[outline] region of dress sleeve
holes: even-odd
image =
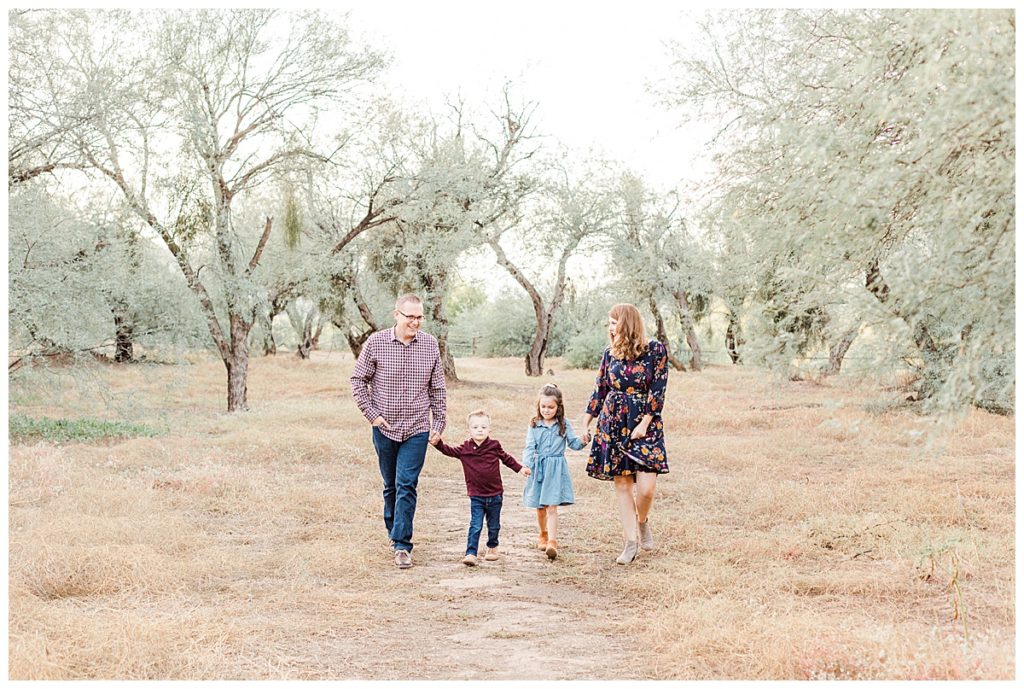
[[[586,447],[585,443],[581,440],[575,432],[570,422],[566,419],[566,442],[569,447],[574,450],[581,450]]]
[[[532,468],[534,465],[537,453],[537,445],[535,428],[531,425],[527,431],[522,458],[523,465]]]
[[[606,349],[603,355],[594,390],[586,411],[592,417],[597,417],[602,409],[604,400],[610,389],[609,372],[610,354],[610,350]]]
[[[652,416],[660,415],[664,406],[664,400],[668,379],[668,354],[664,344],[656,340],[650,344],[646,362],[650,383],[648,398],[643,412]]]

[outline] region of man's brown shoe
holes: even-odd
[[[412,560],[411,555],[408,551],[402,550],[395,550],[395,565],[399,568],[403,569],[412,567]]]

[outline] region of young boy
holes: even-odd
[[[521,465],[511,456],[505,452],[498,441],[490,438],[490,417],[483,409],[471,412],[467,418],[471,438],[453,449],[438,438],[433,444],[443,454],[459,459],[463,467],[471,510],[467,547],[463,563],[468,566],[476,566],[478,547],[485,516],[488,530],[486,560],[497,560],[503,488],[500,473],[499,461],[518,473],[529,476],[532,470]]]

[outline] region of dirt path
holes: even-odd
[[[410,631],[404,643],[409,645],[404,672],[386,672],[374,678],[512,680],[611,679],[630,677],[628,668],[611,666],[607,649],[620,647],[622,640],[609,635],[612,627],[623,619],[623,610],[609,599],[596,597],[551,577],[564,562],[550,561],[535,547],[535,514],[520,504],[518,493],[508,493],[502,510],[501,559],[469,567],[462,564],[468,520],[468,500],[438,500],[438,495],[458,495],[464,488],[463,483],[439,478],[422,485],[416,520],[415,567],[393,573],[394,583],[410,592],[404,622],[391,627]],[[396,648],[381,649],[382,655],[390,655]],[[480,545],[482,554],[486,537],[486,529]]]

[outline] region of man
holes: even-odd
[[[373,439],[384,484],[384,521],[394,547],[396,567],[404,569],[412,566],[412,538],[418,479],[423,466],[427,444],[440,439],[446,423],[446,393],[442,362],[436,338],[420,330],[423,320],[423,303],[417,295],[407,294],[397,298],[394,314],[395,327],[373,333],[365,342],[350,379],[353,396],[360,410],[373,427]]]

